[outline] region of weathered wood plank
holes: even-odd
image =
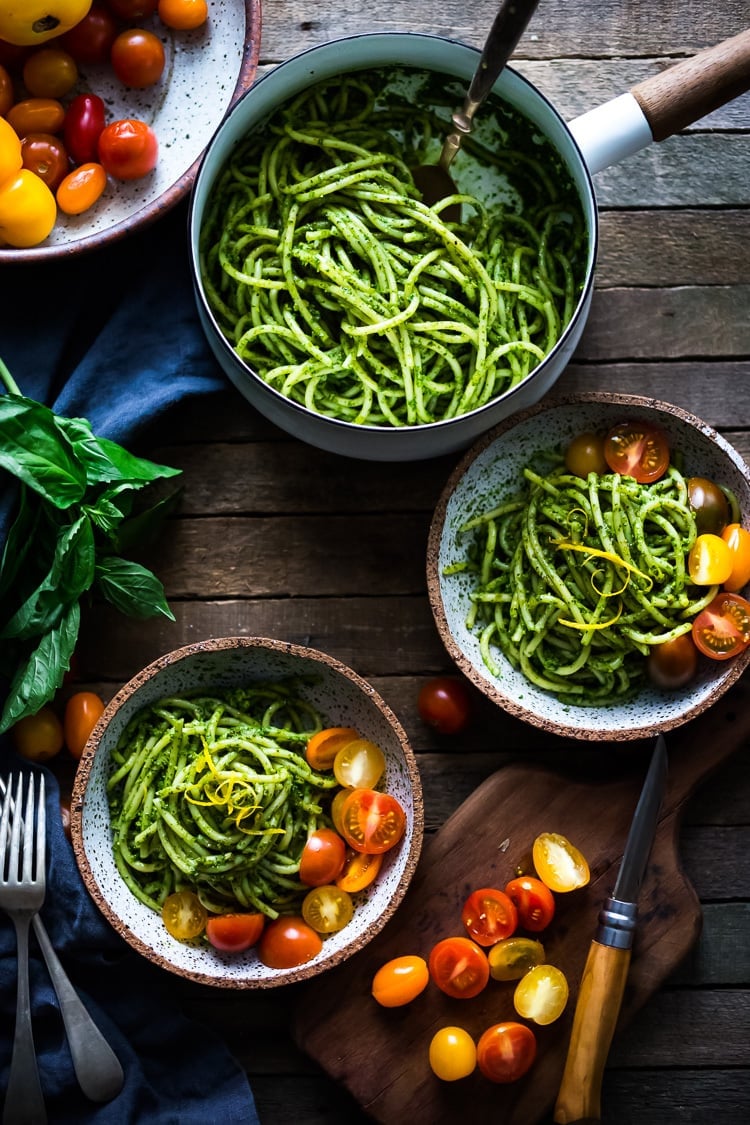
[[[670,986],[682,985],[723,987],[727,985],[746,988],[750,975],[750,945],[747,941],[748,928],[750,924],[750,903],[710,903],[703,907],[703,928],[698,943],[683,964],[670,979]]]
[[[599,206],[608,208],[722,206],[747,205],[750,201],[750,135],[685,134],[671,137],[659,144],[653,144],[621,162],[597,174],[595,178],[595,189]]]
[[[740,990],[718,994],[710,992],[679,990],[663,990],[656,994],[618,1037],[613,1045],[611,1063],[613,1067],[649,1067],[657,1057],[663,1066],[684,1066],[687,1058],[693,1066],[739,1066],[749,1064],[748,1045],[750,1041],[750,992]]]

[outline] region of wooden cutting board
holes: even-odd
[[[334,1078],[344,1084],[374,1120],[389,1125],[485,1125],[533,1125],[553,1108],[562,1074],[581,974],[602,904],[611,893],[649,757],[633,748],[638,767],[613,782],[575,781],[546,769],[514,765],[501,769],[477,788],[426,846],[411,887],[393,918],[370,944],[345,965],[311,982],[301,996],[293,1027],[296,1042]],[[409,953],[427,956],[435,941],[461,932],[460,908],[471,889],[486,885],[504,886],[529,853],[536,834],[556,830],[575,842],[589,859],[592,876],[587,888],[557,897],[556,917],[543,938],[547,960],[567,973],[571,994],[565,1014],[551,1026],[537,1028],[538,1058],[526,1077],[509,1086],[492,1084],[478,1073],[456,1083],[442,1083],[433,1076],[426,1059],[433,1031],[449,1023],[463,1026],[476,1038],[491,1024],[516,1017],[512,1002],[514,984],[494,981],[473,1001],[451,1000],[432,985],[411,1004],[400,1009],[382,1009],[370,996],[373,973],[389,958]],[[639,902],[639,923],[618,1031],[663,983],[695,943],[701,929],[701,908],[696,894],[681,869],[677,848],[680,820],[686,803],[699,784],[750,738],[750,694],[739,684],[706,713],[666,737],[669,755],[668,788]],[[602,743],[601,754],[623,750]]]

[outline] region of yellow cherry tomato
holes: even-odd
[[[304,921],[318,933],[334,933],[342,929],[350,922],[353,915],[354,907],[349,893],[334,885],[316,886],[308,893],[303,901],[301,910]]]
[[[31,46],[38,45],[63,34],[81,21],[90,9],[92,0],[0,0],[0,38],[9,43],[19,46]]]
[[[711,533],[698,535],[688,555],[688,571],[692,582],[701,585],[721,585],[731,577],[733,560],[729,545],[718,535]]]
[[[440,1028],[434,1035],[429,1045],[429,1061],[431,1068],[437,1077],[444,1081],[456,1081],[468,1076],[473,1072],[476,1066],[477,1053],[475,1042],[465,1029],[454,1026]]]
[[[11,739],[18,753],[29,760],[39,762],[48,760],[59,753],[64,743],[63,726],[54,710],[47,703],[36,714],[23,717],[11,729]]]
[[[190,891],[180,891],[169,895],[164,902],[162,909],[162,919],[165,926],[170,935],[179,940],[188,940],[199,936],[205,929],[208,914],[196,894]]]
[[[39,244],[50,234],[57,216],[57,208],[54,195],[43,181],[28,169],[22,168],[16,174],[0,184],[0,241],[17,248],[28,248]]]
[[[333,772],[340,785],[350,789],[359,788],[374,789],[385,771],[386,764],[384,754],[376,744],[366,739],[359,738],[349,742],[337,753],[333,763]]]
[[[553,892],[568,892],[586,885],[590,878],[589,866],[584,856],[568,839],[559,833],[550,832],[540,834],[534,841],[532,852],[534,866],[538,876]]]
[[[516,987],[514,995],[514,1006],[519,1015],[540,1025],[547,1025],[559,1018],[566,1006],[569,993],[567,980],[563,972],[555,966],[547,964],[540,964],[529,970],[521,979]]]
[[[372,995],[382,1007],[399,1007],[409,1003],[424,991],[429,981],[429,972],[427,962],[419,955],[404,955],[386,962],[375,974],[372,985]]]
[[[15,176],[21,168],[23,163],[21,141],[19,137],[8,121],[0,116],[0,184]]]

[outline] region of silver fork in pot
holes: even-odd
[[[113,1099],[120,1091],[124,1083],[124,1076],[121,1064],[75,991],[53,948],[41,917],[34,913],[32,920],[34,931],[46,963],[60,1007],[76,1076],[83,1093],[92,1101],[103,1102]],[[0,798],[6,793],[6,804],[15,805],[10,789],[0,777]],[[44,809],[43,794],[40,799],[42,812]]]
[[[23,811],[23,775],[19,773],[15,800],[11,799],[12,779],[8,780],[0,821],[0,905],[10,916],[16,928],[18,960],[16,1023],[8,1087],[5,1099],[3,1125],[45,1123],[47,1118],[38,1072],[31,1022],[28,963],[28,937],[31,920],[43,903],[45,895],[45,842],[44,777],[40,777],[40,801],[34,834],[35,808],[35,788],[33,775],[29,779],[25,815]]]

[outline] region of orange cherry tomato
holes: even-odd
[[[266,925],[258,946],[258,956],[262,963],[271,968],[282,969],[295,967],[306,963],[319,954],[322,949],[322,940],[319,934],[300,917],[294,916],[281,916]]]
[[[461,919],[469,935],[474,941],[483,946],[491,946],[496,942],[510,936],[516,929],[518,918],[516,907],[505,892],[494,888],[482,888],[473,891],[463,905]]]
[[[406,829],[406,814],[397,799],[392,795],[365,788],[358,788],[350,791],[341,808],[342,834],[347,844],[355,851],[370,853],[380,853],[388,851],[400,841]]]
[[[199,899],[193,892],[185,890],[168,895],[162,907],[162,919],[166,929],[171,936],[179,940],[189,940],[199,936],[204,931],[207,920],[207,913]]]
[[[56,193],[57,204],[61,211],[70,215],[79,215],[94,205],[103,194],[107,184],[107,175],[102,165],[95,162],[88,162],[72,170],[61,182]]]
[[[514,992],[514,1006],[519,1015],[543,1026],[550,1024],[559,1018],[566,1006],[569,993],[567,980],[563,972],[555,966],[547,964],[540,964],[529,970],[520,980]]]
[[[36,714],[23,717],[12,726],[10,732],[12,741],[17,752],[23,757],[35,762],[43,762],[55,757],[62,749],[64,742],[63,727],[57,715],[50,705],[46,703]]]
[[[672,690],[683,686],[693,679],[697,670],[698,654],[690,631],[670,640],[651,647],[647,660],[647,667],[650,679],[657,687],[667,690]]]
[[[469,999],[478,995],[487,985],[490,974],[487,956],[477,943],[468,938],[460,937],[449,937],[438,942],[431,950],[428,961],[430,976],[434,983],[449,996],[458,999]]]
[[[162,22],[168,27],[179,30],[191,30],[201,26],[208,20],[208,7],[207,0],[158,0],[158,14]]]
[[[538,932],[545,929],[551,922],[555,912],[555,901],[551,891],[541,880],[528,875],[523,875],[512,880],[505,886],[505,892],[516,908],[520,926],[530,932]]]
[[[316,886],[307,894],[302,904],[302,915],[305,921],[316,932],[325,934],[337,932],[345,927],[352,920],[354,909],[353,902],[349,893],[335,885]]]
[[[375,880],[380,871],[383,860],[383,853],[375,854],[359,853],[349,848],[343,868],[335,882],[337,886],[351,894],[363,890]]]
[[[610,470],[604,455],[604,437],[591,432],[584,432],[573,439],[568,446],[565,453],[565,465],[569,473],[585,479],[591,471],[599,475],[606,475]]]
[[[211,945],[220,951],[236,953],[244,951],[257,944],[265,925],[265,916],[260,913],[234,913],[208,918],[205,928],[206,936]]]
[[[312,832],[304,845],[300,860],[299,879],[308,886],[317,886],[332,883],[342,871],[346,856],[346,847],[343,839],[332,830],[327,828],[322,828]]]
[[[534,842],[532,852],[534,866],[541,881],[553,891],[563,893],[577,889],[587,884],[590,878],[590,872],[588,864],[581,852],[565,837],[558,833],[548,832],[538,835]]]
[[[409,1003],[423,992],[429,982],[429,972],[427,963],[422,957],[415,955],[403,955],[387,962],[376,972],[372,984],[372,995],[382,1007],[398,1007]]]
[[[66,703],[63,726],[64,730],[65,743],[71,755],[76,759],[80,759],[91,732],[104,710],[104,702],[96,693],[84,691],[73,694]]]
[[[635,421],[623,423],[612,428],[605,438],[604,447],[605,460],[612,471],[633,478],[640,483],[651,483],[663,476],[669,466],[669,445],[665,434],[658,428],[647,423]]]
[[[484,1077],[496,1083],[503,1084],[514,1082],[528,1072],[536,1057],[537,1046],[534,1032],[528,1026],[512,1021],[508,1021],[490,1026],[481,1036],[477,1045],[477,1064]]]
[[[347,743],[336,755],[333,765],[333,772],[340,785],[346,788],[374,788],[380,780],[386,769],[385,757],[381,749],[374,743],[366,739],[357,738]]]
[[[732,556],[728,545],[723,538],[712,533],[704,533],[697,537],[688,555],[688,571],[692,582],[701,585],[721,585],[730,577],[732,569]]]
[[[17,102],[7,111],[6,118],[20,138],[30,133],[48,133],[57,134],[62,130],[65,117],[65,109],[59,100],[52,98],[27,98]]]
[[[725,527],[721,534],[729,549],[732,564],[732,568],[729,576],[724,582],[724,589],[730,592],[737,592],[750,582],[750,533],[740,525],[735,522]]]
[[[332,770],[336,755],[340,749],[349,742],[360,737],[355,729],[347,727],[324,728],[309,739],[306,747],[305,756],[307,761],[311,768],[320,771]]]
[[[495,944],[488,952],[488,958],[492,979],[506,981],[520,979],[534,966],[544,963],[545,951],[540,941],[524,937],[510,937]]]
[[[695,619],[692,626],[692,635],[697,648],[705,655],[716,660],[724,660],[729,659],[742,652],[750,642],[750,603],[740,595],[732,592],[725,592],[717,595],[706,608],[701,611]]]
[[[141,89],[154,85],[161,78],[165,65],[165,54],[162,42],[153,32],[142,28],[130,28],[123,31],[115,38],[110,51],[110,59],[113,70],[121,82],[130,88]]]
[[[78,70],[75,60],[67,51],[58,46],[45,46],[33,52],[24,63],[22,74],[24,84],[29,94],[36,97],[60,99],[70,92],[78,79]]]
[[[70,162],[64,143],[57,137],[52,134],[40,133],[29,133],[21,140],[22,165],[39,177],[54,192],[70,170]]]

